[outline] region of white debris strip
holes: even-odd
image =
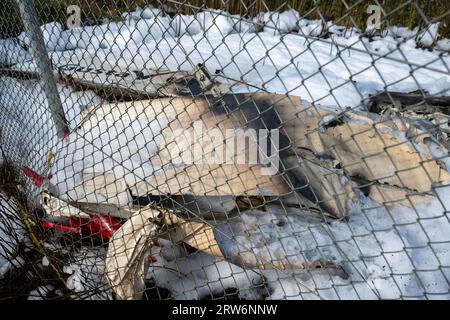
[[[293,10],[281,13],[267,13],[254,20],[241,20],[222,11],[201,12],[197,16],[177,15],[172,18],[165,16],[157,9],[148,8],[123,15],[124,21],[63,31],[58,23],[42,26],[45,41],[55,66],[77,62],[88,57],[94,61],[107,61],[119,69],[127,69],[131,64],[138,69],[166,67],[172,70],[192,71],[193,64],[204,63],[212,73],[219,68],[226,77],[247,82],[253,86],[239,91],[254,91],[256,87],[275,93],[297,95],[308,101],[335,108],[358,107],[365,96],[384,90],[407,92],[423,89],[434,95],[450,96],[450,77],[448,73],[450,40],[437,38],[439,25],[434,23],[422,32],[399,26],[390,27],[382,34],[370,40],[362,36],[359,30],[340,27],[318,20],[300,19],[301,15]],[[450,224],[446,213],[450,210],[449,188],[436,187],[437,198],[426,205],[418,205],[413,209],[398,205],[386,209],[362,196],[352,206],[348,221],[337,221],[329,224],[307,221],[293,209],[287,212],[271,205],[265,214],[250,211],[242,214],[238,220],[242,225],[233,244],[245,247],[249,246],[268,260],[286,255],[296,259],[310,261],[325,259],[341,267],[349,277],[323,272],[264,270],[245,270],[226,261],[219,261],[201,252],[189,255],[179,250],[176,256],[170,255],[167,248],[160,253],[157,261],[150,268],[147,276],[155,281],[157,286],[169,289],[175,299],[199,299],[228,288],[238,288],[242,298],[296,299],[320,297],[330,299],[428,297],[449,298],[450,269],[439,266],[450,265]],[[63,143],[56,141],[45,98],[38,83],[2,77],[0,81],[0,122],[8,120],[11,128],[16,128],[15,150],[6,150],[35,159],[37,169],[45,162],[48,143],[59,146],[60,160],[56,162],[56,175],[53,179],[57,194],[83,199],[87,196],[79,186],[82,181],[79,173],[85,168],[92,168],[94,172],[112,170],[132,185],[137,178],[150,175],[154,169],[146,160],[157,150],[154,138],[166,124],[164,117],[153,119],[139,118],[92,124],[89,134],[81,138],[74,133]],[[69,276],[66,285],[75,292],[85,293],[88,298],[107,299],[103,249],[82,248],[64,270]],[[15,68],[25,70],[34,69],[30,53],[25,49],[28,39],[24,33],[17,39],[0,39],[0,64],[15,64]],[[80,122],[80,112],[99,103],[100,99],[91,92],[77,92],[59,85],[64,108],[72,129]],[[0,246],[0,276],[5,273],[14,256],[17,241],[0,229],[0,238],[11,247]],[[129,203],[129,195],[117,194],[114,203],[123,206]],[[258,230],[249,244],[244,226],[251,226]],[[436,149],[433,156],[443,159],[449,169],[448,155]],[[324,27],[331,33],[329,38],[316,41],[312,38],[324,33]],[[30,293],[30,298],[53,288],[41,287]],[[263,33],[255,33],[258,22],[264,22],[266,26]],[[11,203],[1,199],[0,208],[10,208]],[[432,47],[435,43],[437,47],[430,51],[418,47]],[[231,246],[227,250],[234,253],[237,249]],[[428,67],[411,69],[410,65]],[[27,150],[27,145],[34,145],[34,150]],[[264,289],[254,285],[264,283]]]

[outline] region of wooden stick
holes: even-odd
[[[0,76],[3,76],[10,77],[22,80],[35,80],[39,79],[39,75],[37,72],[29,71],[16,70],[8,68],[1,68],[0,71]]]

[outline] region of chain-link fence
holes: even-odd
[[[99,299],[446,299],[450,297],[449,145],[450,69],[450,4],[446,1],[260,1],[144,1],[138,0],[82,1],[7,0],[0,5],[0,147],[0,298]]]

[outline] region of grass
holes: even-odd
[[[24,260],[24,264],[20,267],[9,270],[4,277],[0,279],[0,300],[21,299],[26,299],[29,292],[41,285],[51,284],[64,291],[65,290],[65,280],[62,274],[63,259],[64,257],[56,252],[50,252],[42,245],[44,238],[42,231],[38,228],[37,217],[26,196],[24,181],[16,166],[9,160],[8,160],[1,147],[1,129],[0,131],[0,150],[2,161],[0,164],[0,191],[10,198],[14,198],[19,211],[17,217],[7,216],[0,215],[0,225],[7,225],[7,221],[1,219],[19,219],[24,226],[29,237],[35,246],[30,250],[26,249],[24,244],[17,238],[18,246],[16,254]],[[39,266],[43,256],[47,256],[52,263],[48,268],[40,268]],[[10,235],[14,237],[15,233]]]

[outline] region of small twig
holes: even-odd
[[[25,225],[27,232],[37,251],[40,254],[44,257],[45,255],[49,261],[49,265],[55,273],[59,281],[63,284],[66,289],[68,290],[66,282],[59,271],[56,267],[52,260],[53,260],[42,245],[42,242],[35,236],[33,228],[36,224],[35,222],[28,217],[26,212],[22,207],[19,211],[19,216],[21,220]]]

